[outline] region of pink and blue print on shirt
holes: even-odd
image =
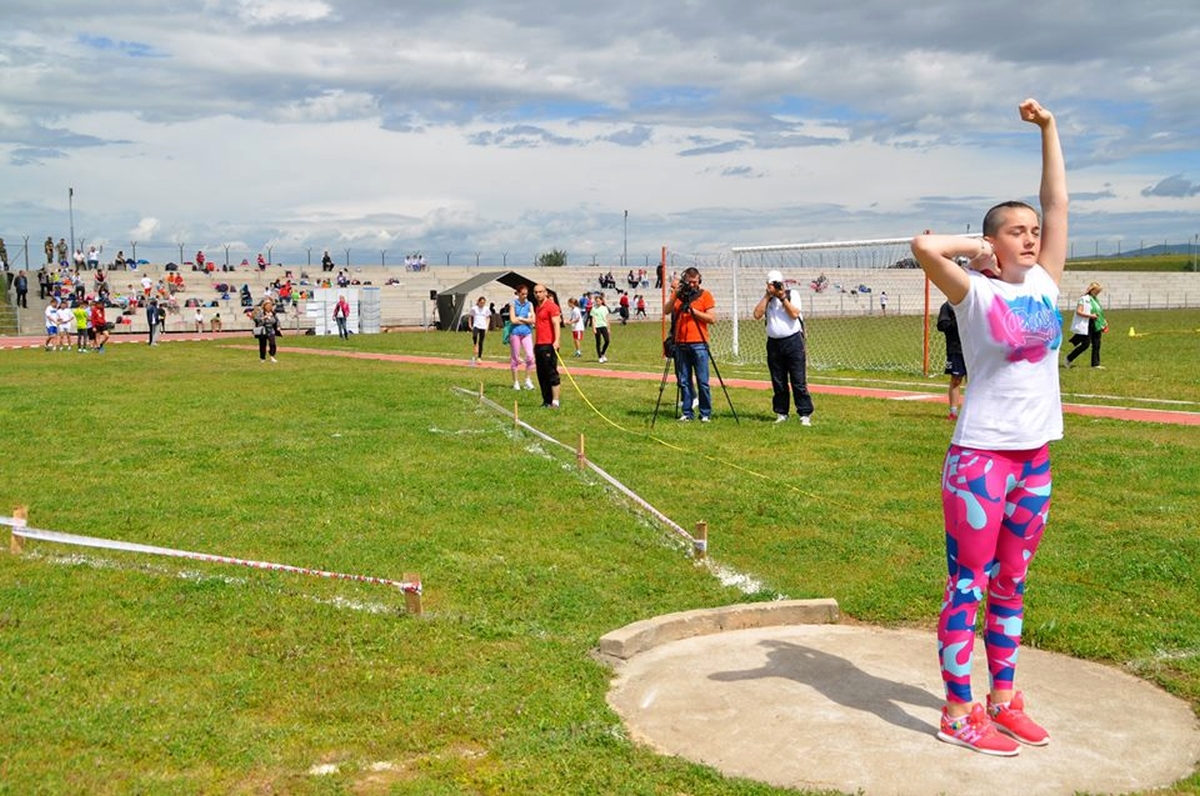
[[[1008,349],[1007,361],[1041,362],[1050,352],[1060,349],[1062,337],[1062,317],[1048,297],[1019,296],[1009,302],[997,294],[987,314],[991,339]]]

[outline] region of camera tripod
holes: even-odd
[[[661,379],[656,404],[651,423],[651,429],[655,425],[660,408],[663,394],[671,365],[677,360],[679,345],[688,345],[675,342],[677,313],[673,313],[669,336],[671,347],[670,357],[667,355],[666,346],[667,341],[664,341],[664,356],[665,360],[664,369]],[[736,423],[741,424],[733,405],[723,378],[720,373],[716,359],[712,354],[704,328],[696,318],[689,303],[679,311],[686,311],[690,314],[701,336],[701,343],[728,403],[732,415]],[[682,399],[682,385],[677,378],[676,407],[682,411],[681,403]]]

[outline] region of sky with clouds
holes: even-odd
[[[417,249],[436,262],[521,264],[554,247],[569,252],[570,262],[641,263],[665,245],[678,252],[722,252],[732,246],[906,236],[920,230],[975,231],[985,209],[998,200],[1036,198],[1039,162],[1037,129],[1017,119],[1019,100],[1034,95],[1058,116],[1072,191],[1072,239],[1091,249],[1188,242],[1200,228],[1200,2],[1179,0],[1007,3],[851,1],[840,3],[680,0],[673,2],[505,0],[416,3],[399,0],[5,0],[0,15],[0,229],[11,254],[26,234],[36,255],[46,235],[84,240],[162,261],[203,249],[218,260],[272,249],[275,261],[317,260],[324,248],[356,262],[396,262]]]

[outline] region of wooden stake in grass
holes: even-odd
[[[706,521],[700,521],[696,523],[693,541],[695,558],[702,559],[706,557],[707,551],[707,543],[708,527]]]
[[[21,555],[23,551],[23,537],[17,534],[17,525],[11,529],[10,546],[10,552],[14,555]],[[27,506],[19,506],[13,509],[13,518],[18,521],[23,527],[27,519]]]
[[[479,387],[479,397],[481,402],[483,401],[485,396],[484,384],[481,380]]]
[[[587,463],[585,451],[585,438],[583,433],[579,433],[579,442],[577,452],[577,462],[580,469],[586,469]]]
[[[513,416],[514,430],[518,430],[520,425],[518,412],[519,406],[519,402],[516,400],[514,400]]]
[[[421,582],[419,573],[404,573],[403,578],[406,583],[411,583],[417,585],[418,591],[404,591],[405,597],[406,609],[409,614],[416,616],[420,616],[423,612],[421,594],[419,590]]]

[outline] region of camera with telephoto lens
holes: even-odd
[[[772,281],[771,284],[775,291],[782,293],[784,290],[784,286],[783,282],[779,281]]]
[[[699,287],[683,282],[677,287],[676,296],[685,309],[700,295],[701,291]]]

